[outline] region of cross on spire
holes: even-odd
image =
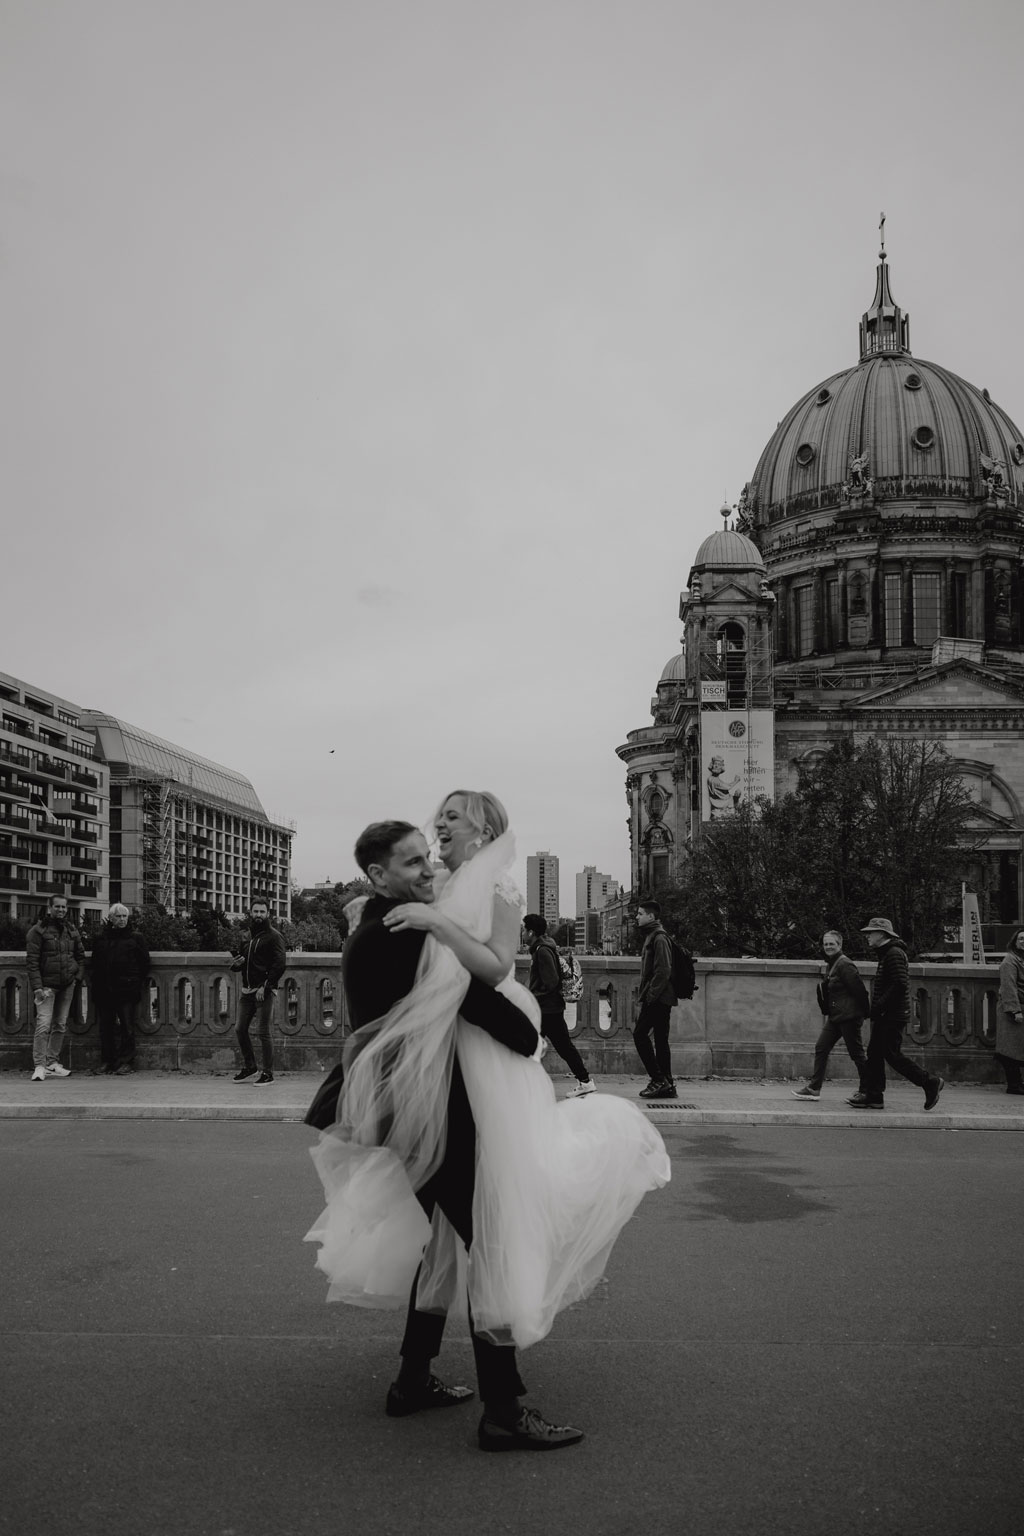
[[[880,216],[879,230],[880,234],[880,259],[885,261],[885,215],[883,211]]]

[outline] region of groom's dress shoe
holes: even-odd
[[[431,1374],[423,1384],[403,1389],[397,1381],[390,1386],[386,1401],[386,1415],[392,1417],[403,1417],[426,1409],[451,1407],[470,1401],[474,1395],[472,1390],[463,1386],[447,1386],[436,1377]]]
[[[482,1450],[496,1452],[519,1450],[554,1450],[576,1444],[584,1438],[584,1431],[570,1426],[557,1426],[548,1422],[535,1410],[521,1409],[512,1426],[507,1426],[490,1419],[485,1412],[481,1419],[478,1431],[479,1446]]]

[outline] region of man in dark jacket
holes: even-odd
[[[902,1052],[903,1033],[910,1019],[909,969],[906,949],[888,918],[874,917],[864,929],[869,945],[878,955],[876,974],[872,983],[870,1013],[871,1028],[860,1088],[848,1101],[855,1108],[883,1109],[886,1082],[885,1069],[886,1063],[925,1091],[924,1110],[932,1110],[945,1083],[941,1076],[930,1074]]]
[[[90,959],[90,976],[98,1017],[103,1073],[125,1075],[134,1070],[135,1032],[140,998],[149,981],[150,955],[144,939],[131,927],[129,908],[118,902],[110,907],[106,922],[94,942]]]
[[[580,1054],[569,1033],[565,1018],[565,1004],[562,988],[562,974],[557,947],[547,933],[547,922],[541,914],[527,913],[523,919],[527,945],[532,956],[528,988],[536,998],[541,1010],[541,1033],[551,1044],[576,1077],[576,1087],[569,1092],[572,1097],[584,1096],[594,1091],[594,1084]]]
[[[346,945],[343,957],[343,978],[350,1024],[354,1032],[383,1016],[413,988],[426,935],[423,930],[385,927],[383,916],[404,902],[434,902],[433,870],[425,837],[408,822],[392,821],[371,824],[356,843],[356,859],[375,889]],[[518,1401],[524,1391],[513,1346],[493,1344],[473,1333],[472,1340],[483,1412],[477,1439],[484,1450],[558,1449],[583,1439],[581,1430],[549,1424],[536,1411],[523,1408]],[[438,1206],[467,1248],[471,1248],[477,1131],[457,1056],[453,1061],[447,1106],[445,1152],[439,1170],[415,1194],[429,1220]],[[473,1396],[467,1388],[446,1386],[430,1370],[441,1346],[445,1315],[418,1311],[415,1306],[418,1274],[412,1285],[398,1377],[387,1394],[386,1411],[390,1417],[404,1417],[421,1410],[459,1405]],[[528,1018],[509,999],[473,978],[458,1010],[463,1021],[483,1029],[510,1051],[529,1058],[536,1051],[539,1035]],[[320,1093],[314,1101],[318,1125],[327,1106],[326,1094]]]
[[[261,1086],[273,1082],[273,1049],[271,1028],[276,998],[276,988],[286,967],[286,951],[283,938],[270,924],[268,903],[261,898],[252,900],[250,907],[250,939],[243,953],[233,960],[232,969],[241,972],[241,987],[236,1028],[236,1037],[242,1057],[242,1068],[235,1074],[234,1081],[239,1082],[254,1078],[255,1084]],[[257,1074],[256,1061],[249,1035],[251,1023],[257,1012],[263,1069]]]
[[[49,901],[47,914],[29,930],[26,943],[28,977],[35,1007],[36,1019],[33,1040],[33,1082],[71,1074],[58,1060],[63,1043],[68,1015],[76,986],[85,971],[85,952],[77,929],[68,919],[68,902],[64,896],[53,896]]]
[[[639,1094],[644,1099],[676,1099],[677,1093],[672,1075],[669,1033],[671,1012],[678,999],[672,983],[672,947],[668,934],[662,925],[660,904],[655,899],[639,902],[636,921],[646,938],[642,949],[640,985],[638,996],[639,1010],[633,1033],[636,1048],[651,1081]]]
[[[792,1091],[796,1098],[811,1100],[819,1099],[827,1068],[828,1056],[841,1037],[860,1077],[864,1074],[865,1053],[861,1034],[863,1021],[870,1007],[867,991],[855,965],[842,951],[843,937],[835,930],[824,933],[822,946],[826,959],[826,973],[817,988],[818,1005],[825,1020],[815,1046],[814,1069],[808,1082],[803,1088]]]

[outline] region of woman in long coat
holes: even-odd
[[[1007,1078],[1007,1093],[1024,1097],[1024,1081],[1021,1076],[1024,1065],[1024,929],[1018,929],[1011,938],[1000,968],[1000,986],[997,1014],[996,1043],[996,1059],[1001,1063]]]

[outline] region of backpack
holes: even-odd
[[[564,1001],[574,1003],[578,1001],[582,995],[583,989],[583,977],[581,967],[575,954],[563,955],[559,953],[558,958],[561,975],[562,991]]]
[[[691,999],[697,987],[694,960],[681,944],[669,936],[672,954],[671,982],[678,999]]]

